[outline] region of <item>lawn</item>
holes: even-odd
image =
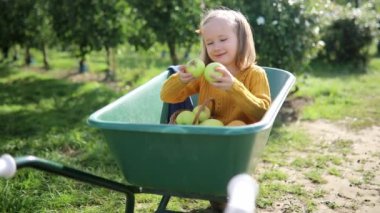
[[[141,84],[165,68],[169,61],[159,62],[147,58],[144,67],[125,68],[120,74],[125,80],[119,85],[125,89],[116,92],[101,82],[72,82],[66,79],[58,78],[53,75],[61,70],[57,68],[47,73],[17,66],[10,66],[4,63],[0,65],[0,142],[0,153],[8,153],[15,156],[34,155],[54,161],[113,180],[122,182],[123,178],[107,148],[101,133],[86,124],[86,120],[91,113],[125,93],[137,85]],[[380,115],[379,107],[380,58],[374,57],[371,61],[367,72],[359,74],[344,66],[313,65],[310,73],[299,74],[297,83],[300,89],[294,97],[309,97],[313,104],[305,105],[300,115],[300,120],[314,120],[318,119],[339,120],[348,117],[354,118],[351,126],[355,128],[363,128],[373,125],[379,125]],[[123,212],[125,207],[125,196],[119,193],[30,169],[24,169],[19,171],[15,177],[9,180],[0,179],[0,212],[81,212]],[[279,184],[271,181],[286,180],[288,177],[286,173],[273,169],[266,172],[261,172],[258,179],[261,184],[261,191],[258,201],[258,206],[263,209],[270,207],[275,201],[288,194],[294,194],[303,198],[309,212],[316,209],[312,199],[318,196],[318,192],[309,196],[299,183],[287,184]],[[303,151],[311,139],[300,130],[289,126],[287,123],[278,123],[274,128],[263,157],[264,161],[274,166],[284,164],[280,157],[294,150]],[[204,201],[176,198],[169,204],[169,208],[182,211],[207,208],[208,203]],[[159,197],[154,195],[137,195],[136,212],[153,212],[159,201]],[[325,162],[339,163],[343,159],[336,159],[330,156],[321,156],[309,160],[301,158],[293,160],[292,166],[301,168],[319,164],[322,169]],[[317,183],[323,183],[323,179],[316,169],[306,175]],[[70,70],[76,62],[54,61],[55,67],[63,66],[65,70]],[[125,83],[134,78],[142,70],[143,74],[136,79],[131,87],[125,88]],[[339,176],[339,171],[332,169],[328,171]],[[100,71],[103,65],[97,65]]]

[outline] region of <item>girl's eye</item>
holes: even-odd
[[[227,39],[227,38],[219,40],[223,42],[226,41]]]
[[[213,43],[214,42],[211,42],[207,43],[207,45],[212,45]]]

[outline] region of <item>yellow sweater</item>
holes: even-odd
[[[215,110],[212,114],[212,117],[220,120],[225,124],[227,124],[233,120],[241,120],[248,124],[256,122],[260,120],[268,109],[271,102],[269,83],[264,69],[256,65],[238,73],[235,77],[232,88],[229,90],[223,90],[216,88],[209,84],[203,76],[186,84],[182,83],[178,74],[174,74],[167,79],[164,84],[161,91],[161,98],[164,102],[171,103],[178,103],[184,101],[189,96],[199,93],[199,98],[198,103],[200,104],[211,97],[215,99]]]

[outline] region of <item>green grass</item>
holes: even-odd
[[[367,72],[358,72],[351,66],[342,66],[319,63],[312,65],[311,71],[306,76],[300,76],[297,83],[300,89],[297,95],[302,96],[312,97],[314,104],[305,107],[302,116],[303,119],[312,120],[323,118],[333,120],[348,118],[354,119],[350,126],[359,128],[376,124],[380,119],[380,113],[378,109],[378,103],[380,103],[380,88],[378,83],[380,80],[380,58],[373,58],[369,64]]]
[[[165,69],[170,63],[167,58],[161,59],[160,54],[146,53],[140,57],[138,53],[129,53],[130,49],[126,48],[118,53],[118,85],[125,88],[120,92],[113,91],[99,82],[75,83],[52,77],[56,73],[76,70],[77,62],[69,53],[52,51],[52,70],[45,72],[33,72],[17,64],[0,64],[0,153],[9,153],[16,156],[30,154],[69,165],[75,168],[113,180],[123,182],[123,177],[106,146],[102,135],[93,128],[87,127],[86,120],[91,113]],[[285,196],[292,196],[300,202],[308,212],[315,210],[316,203],[312,199],[322,197],[326,192],[318,188],[319,184],[325,183],[324,174],[340,176],[340,171],[336,168],[344,159],[344,154],[350,153],[352,141],[337,140],[331,148],[340,151],[340,155],[325,154],[315,155],[317,148],[310,145],[312,141],[306,134],[295,127],[279,124],[273,128],[266,150],[261,157],[264,162],[272,165],[271,169],[263,172],[260,177],[260,193],[257,204],[261,208],[269,207]],[[380,58],[374,58],[371,62],[367,73],[355,74],[346,67],[314,65],[314,70],[305,81],[301,76],[297,78],[301,91],[296,95],[312,97],[314,104],[307,106],[301,115],[303,119],[316,119],[321,118],[335,120],[343,119],[347,117],[353,118],[350,126],[359,128],[379,123],[380,115],[378,106],[380,90]],[[0,212],[38,212],[124,212],[125,196],[119,193],[30,169],[23,169],[11,180],[0,179],[0,191],[1,197]],[[306,170],[303,175],[317,187],[310,193],[299,184],[287,182],[291,177],[276,166],[287,166],[292,169]],[[207,208],[209,202],[197,200],[174,198],[169,207],[175,210],[184,211]],[[137,212],[152,212],[157,206],[160,197],[154,195],[137,195],[136,203]],[[88,58],[92,72],[101,72],[104,67],[103,53],[99,52],[92,55]],[[355,186],[371,181],[374,177],[374,173],[364,172],[362,179],[349,181]],[[306,156],[296,156],[290,161],[283,161],[293,152],[303,152]],[[35,53],[37,63],[33,65],[31,70],[42,67],[39,56]],[[292,210],[296,212],[298,207],[294,206]],[[331,203],[331,209],[336,207]]]
[[[259,182],[271,180],[285,180],[289,177],[288,176],[285,172],[278,170],[272,169],[274,170],[267,171],[262,174],[259,178],[258,180]]]
[[[328,173],[331,175],[338,176],[336,177],[340,177],[343,175],[341,173],[337,168],[333,167],[332,168],[328,168]]]
[[[261,208],[269,208],[285,197],[291,200],[298,200],[291,205],[290,212],[299,212],[304,211],[311,212],[316,211],[316,204],[314,200],[323,197],[327,192],[318,187],[326,183],[326,175],[342,177],[341,164],[347,160],[345,156],[351,153],[353,141],[349,140],[338,139],[329,145],[312,143],[313,139],[308,136],[294,125],[276,125],[272,132],[267,146],[262,156],[263,161],[266,165],[258,177],[260,184],[260,193],[257,204]],[[295,95],[309,97],[313,100],[312,104],[306,106],[301,112],[301,119],[308,120],[325,119],[335,121],[344,119],[348,121],[346,126],[356,129],[367,127],[371,125],[379,125],[380,113],[378,105],[380,97],[376,94],[380,94],[380,58],[373,58],[366,73],[358,73],[350,66],[336,66],[320,63],[311,65],[311,71],[306,78],[302,75],[298,76],[297,83],[300,89]],[[302,172],[300,178],[310,181],[314,188],[305,190],[301,193],[293,193],[288,187],[297,189],[297,182],[292,182],[291,175],[281,172],[284,166],[290,171],[294,170]],[[370,182],[375,177],[373,172],[364,171],[361,179],[349,180],[352,185],[359,185]],[[335,202],[328,202],[327,206],[332,209],[338,208]]]
[[[329,148],[333,150],[337,150],[341,153],[343,154],[347,154],[352,152],[352,146],[353,142],[352,140],[348,140],[336,139]]]
[[[21,66],[22,62],[0,64],[0,126],[1,130],[0,139],[0,153],[8,153],[14,156],[34,155],[70,166],[74,168],[112,180],[120,182],[124,180],[99,131],[89,127],[86,123],[88,116],[95,111],[123,94],[110,89],[105,85],[97,82],[75,83],[53,77],[60,72],[76,72],[75,59],[66,53],[52,52],[57,59],[52,61],[53,69],[45,72],[33,72],[36,68],[40,69],[43,64],[37,63],[28,68]],[[52,212],[64,210],[64,212],[123,212],[125,208],[125,195],[115,192],[62,177],[31,169],[24,169],[19,171],[15,177],[10,180],[0,179],[0,189],[1,199],[0,212],[29,212],[32,208],[34,212]],[[119,70],[125,82],[132,81],[132,86],[121,92],[130,90],[160,72],[166,69],[165,61],[159,60],[149,63],[144,62],[153,58],[141,57],[134,67],[129,66],[129,62],[138,60],[135,55],[123,64],[129,68]],[[153,212],[161,199],[158,195],[136,195],[136,204],[137,212]],[[169,203],[169,208],[179,210],[201,208],[206,209],[209,203],[205,201],[175,198]],[[136,73],[143,69],[143,73],[135,80],[126,73]],[[95,53],[89,59],[90,63],[95,60],[101,61],[100,56]]]
[[[9,153],[15,156],[25,155],[29,154],[67,164],[80,169],[102,175],[106,177],[121,180],[119,172],[106,147],[102,142],[102,136],[92,128],[87,127],[86,120],[89,114],[108,103],[120,95],[98,83],[77,84],[52,78],[32,72],[20,72],[16,70],[10,70],[7,76],[0,77],[0,112],[2,133],[0,137],[0,147],[1,153]],[[0,180],[0,191],[2,198],[1,212],[28,212],[32,207],[34,212],[44,212],[64,208],[75,213],[85,205],[107,206],[113,206],[112,212],[124,200],[123,196],[107,191],[108,195],[103,198],[106,190],[86,185],[71,180],[28,169],[19,171],[15,178],[6,181]]]

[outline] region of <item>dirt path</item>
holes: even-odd
[[[303,184],[308,193],[313,193],[312,199],[315,204],[316,212],[376,212],[380,212],[380,126],[373,126],[357,131],[350,129],[346,125],[349,121],[333,122],[322,120],[311,122],[299,122],[292,124],[302,129],[313,139],[311,144],[312,152],[307,154],[295,151],[288,154],[289,158],[288,161],[292,161],[296,156],[312,157],[316,154],[330,156],[338,156],[342,161],[333,165],[334,169],[338,174],[333,175],[326,167],[322,176],[325,181],[321,183],[314,183],[304,176],[306,171],[314,168],[296,169],[289,167],[278,168],[286,172],[289,176],[287,183]],[[259,213],[270,212],[305,212],[305,205],[302,200],[296,199],[294,196],[290,195],[284,197],[269,208],[265,209],[258,209]],[[265,169],[265,162],[261,169]]]

